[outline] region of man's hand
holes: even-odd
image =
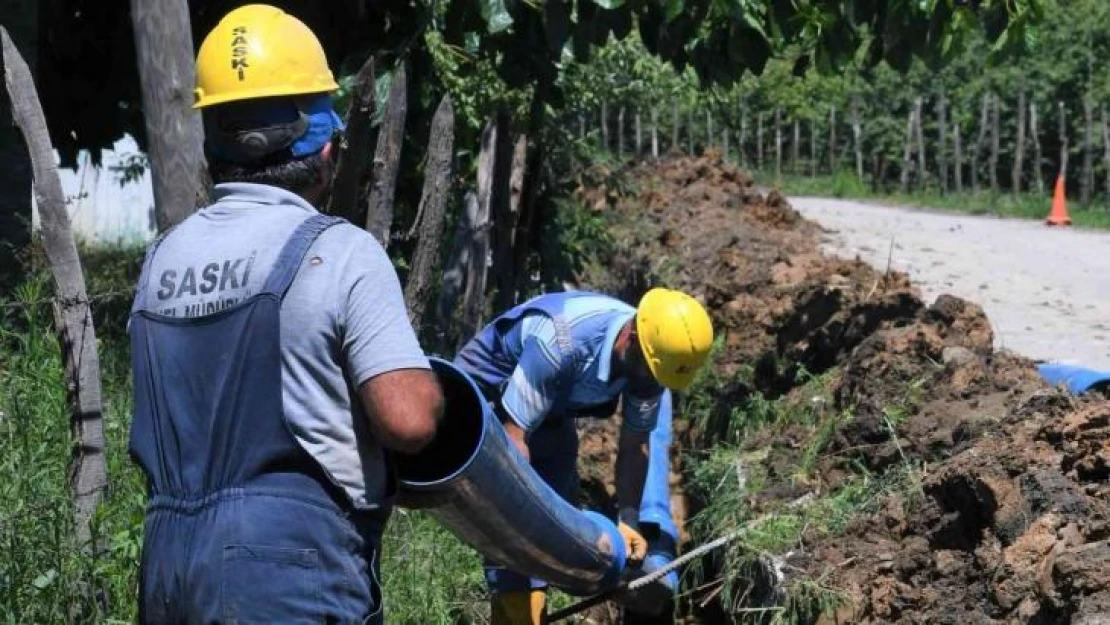
[[[646,556],[647,550],[647,543],[643,536],[635,529],[629,525],[623,522],[619,522],[618,529],[624,539],[627,557],[628,566],[638,566]]]
[[[530,455],[526,439],[526,434],[525,430],[511,421],[505,421],[504,426],[507,434],[510,439],[515,445],[526,461],[530,462]]]

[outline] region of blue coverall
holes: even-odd
[[[529,433],[528,444],[533,470],[562,497],[573,503],[578,487],[577,461],[578,441],[575,417],[611,417],[625,388],[625,380],[610,377],[610,354],[619,329],[636,314],[633,308],[613,298],[587,291],[541,295],[497,317],[461,349],[454,362],[475,379],[489,400],[499,406],[501,413]],[[624,393],[623,426],[634,431],[653,432],[652,439],[669,443],[671,397],[668,390],[656,398],[636,398]],[[648,476],[660,484],[645,489],[644,521],[659,524],[661,531],[674,535],[667,491],[666,450],[651,455],[663,464]],[[486,562],[486,579],[492,592],[506,592],[546,587],[546,583]],[[673,554],[673,539],[666,544]],[[667,432],[653,433],[660,426]]]
[[[130,451],[147,476],[150,491],[140,575],[140,621],[144,623],[202,624],[217,623],[382,623],[377,571],[380,537],[389,513],[388,504],[375,511],[354,511],[349,500],[291,434],[282,409],[280,306],[308,248],[322,231],[342,220],[317,214],[305,220],[286,242],[262,290],[245,301],[212,315],[194,318],[165,317],[135,306],[130,319],[135,397]],[[143,284],[153,249],[145,265]]]

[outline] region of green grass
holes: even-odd
[[[688,484],[703,507],[688,525],[696,544],[735,533],[739,534],[715,560],[695,564],[683,585],[688,588],[717,588],[718,600],[737,622],[790,624],[811,622],[819,615],[833,613],[847,601],[844,595],[822,578],[789,569],[772,593],[750,582],[787,553],[805,548],[805,542],[843,535],[852,521],[876,510],[882,497],[894,492],[906,494],[905,501],[916,501],[922,469],[908,459],[883,475],[874,475],[859,465],[833,489],[827,489],[818,475],[823,457],[838,427],[852,418],[852,411],[834,409],[833,392],[839,372],[835,369],[813,377],[802,370],[797,378],[803,383],[788,395],[772,400],[755,393],[725,412],[716,403],[728,396],[728,385],[745,380],[743,368],[732,381],[708,371],[697,378],[685,408],[688,417],[721,436],[718,440],[700,439],[697,445],[705,451],[692,452]],[[892,429],[910,413],[912,398],[908,396],[906,405],[893,408],[886,418]],[[790,499],[768,499],[764,493],[777,486],[792,486]],[[704,424],[726,417],[730,426],[708,428]],[[776,476],[769,475],[768,466],[773,466]]]
[[[60,352],[54,332],[47,278],[40,274],[0,301],[0,477],[0,610],[0,624],[134,623],[137,615],[137,587],[145,493],[144,480],[125,452],[132,410],[129,350],[123,328],[139,257],[134,250],[84,250],[86,268],[95,267],[89,281],[97,323],[102,375],[109,488],[93,520],[94,539],[104,546],[100,557],[91,557],[74,538],[72,522],[73,506],[68,486],[68,465],[71,452],[68,409]],[[416,625],[486,622],[488,613],[480,557],[422,513],[397,510],[384,537],[382,569],[387,622]]]
[[[896,191],[875,193],[868,184],[860,180],[851,172],[844,171],[833,175],[825,174],[814,177],[786,174],[776,180],[773,172],[752,173],[758,183],[778,187],[787,195],[805,196],[809,195],[884,202],[913,207],[966,214],[1037,220],[1044,220],[1049,212],[1052,200],[1050,188],[1042,194],[1029,192],[1018,194],[1003,193],[995,195],[986,190],[976,194],[969,192],[942,194],[934,188],[903,193]],[[1069,215],[1074,227],[1094,229],[1110,229],[1110,209],[1100,198],[1087,207],[1073,199],[1068,202]]]

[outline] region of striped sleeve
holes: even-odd
[[[534,431],[542,422],[554,405],[558,392],[565,356],[556,336],[554,325],[550,319],[543,317],[529,324],[518,363],[507,383],[502,394],[502,406],[510,418],[520,427],[528,432]]]

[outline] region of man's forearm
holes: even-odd
[[[638,523],[640,506],[648,469],[649,456],[648,451],[649,435],[631,432],[622,430],[619,440],[616,473],[616,489],[621,520],[633,526]]]

